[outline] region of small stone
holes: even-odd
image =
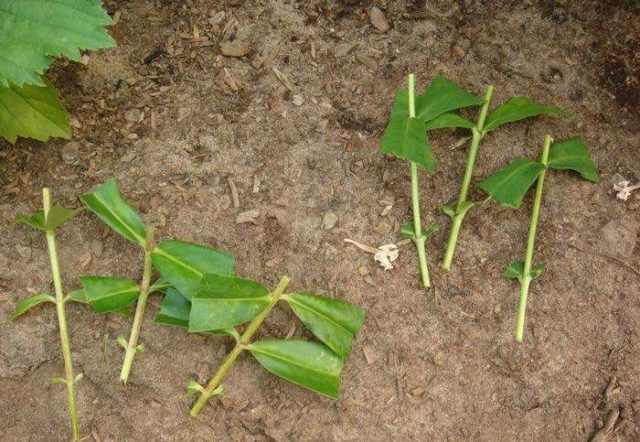
[[[103,250],[103,244],[101,240],[99,239],[92,239],[90,243],[90,248],[94,255],[99,258],[102,254]]]
[[[251,210],[240,213],[236,218],[236,224],[248,223],[257,224],[257,218],[260,214],[259,210]]]
[[[32,249],[29,247],[20,245],[16,245],[16,250],[21,257],[26,261],[30,261],[32,254]]]
[[[67,164],[71,165],[77,162],[78,157],[80,148],[80,143],[76,142],[70,142],[66,143],[62,149],[61,154],[62,160]]]
[[[375,226],[373,230],[374,230],[374,232],[380,235],[383,235],[391,233],[392,229],[391,225],[385,222],[381,222]]]
[[[356,59],[361,63],[367,67],[372,70],[376,70],[377,68],[377,64],[376,60],[371,57],[364,55],[356,55]]]
[[[303,103],[304,105],[304,97],[301,95],[297,94],[293,96],[293,101],[294,105],[299,106],[297,107],[302,106]]]
[[[368,267],[364,266],[360,266],[358,269],[358,271],[361,276],[365,276],[369,274],[369,270]]]
[[[382,32],[386,32],[391,28],[383,12],[377,7],[373,7],[370,12],[370,20],[372,24],[378,31]]]
[[[138,109],[133,108],[135,109],[131,109],[127,110],[124,114],[124,117],[127,122],[133,123],[137,123],[141,121],[143,117],[142,110]]]
[[[612,256],[622,260],[627,260],[632,256],[638,240],[638,235],[640,228],[640,223],[631,217],[626,219],[615,219],[610,221],[601,229],[600,234],[601,239],[600,247],[600,251],[606,255]]]
[[[219,48],[222,55],[229,57],[242,57],[246,55],[249,51],[248,46],[242,43],[236,42],[224,42],[220,44]]]
[[[335,213],[331,212],[328,212],[324,214],[322,223],[324,230],[330,230],[335,227],[336,223],[337,223],[339,218],[338,217]]]
[[[415,387],[415,388],[411,390],[411,395],[415,397],[421,397],[424,395],[425,391],[426,390],[422,387]]]

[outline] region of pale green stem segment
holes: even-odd
[[[525,316],[529,286],[531,281],[531,269],[533,261],[534,250],[537,227],[542,199],[544,181],[546,172],[546,167],[540,173],[537,179],[537,183],[534,202],[532,212],[527,244],[524,266],[521,283],[520,295],[515,335],[515,340],[522,343],[524,332]],[[544,142],[540,163],[547,166],[550,147],[553,140],[550,135],[546,135]]]
[[[125,353],[125,356],[120,376],[120,380],[125,383],[127,382],[129,377],[135,355],[139,350],[138,345],[138,341],[141,330],[144,314],[149,293],[152,271],[152,258],[151,254],[154,246],[154,227],[148,229],[146,242],[144,250],[145,252],[143,274],[140,289],[140,293],[138,298],[132,327]]]
[[[417,249],[421,274],[423,284],[425,288],[430,288],[430,279],[426,256],[425,244],[426,238],[423,234],[421,225],[421,221],[419,199],[419,187],[418,167],[415,162],[410,162],[411,172],[411,183],[412,207],[415,239],[414,239]],[[414,74],[408,74],[408,95],[409,117],[415,119],[415,79]]]
[[[242,335],[237,341],[233,350],[229,353],[220,367],[204,389],[200,396],[193,406],[190,413],[192,417],[197,417],[199,413],[211,396],[213,396],[215,391],[221,384],[224,378],[233,366],[238,357],[246,348],[253,336],[276,304],[282,297],[290,281],[289,276],[283,276],[275,289],[269,295],[270,298],[269,303],[261,313],[260,313],[251,321]]]
[[[465,172],[452,222],[449,238],[443,260],[442,266],[445,270],[449,270],[451,266],[461,225],[466,212],[463,207],[467,202],[467,198],[477,154],[481,140],[484,136],[484,125],[494,90],[493,86],[489,86],[485,94],[484,103],[475,127],[472,130],[472,142],[467,160]]]
[[[65,370],[65,383],[67,388],[68,404],[70,416],[73,441],[79,441],[80,433],[77,412],[74,371],[66,318],[64,303],[64,293],[58,260],[54,229],[46,230],[46,235],[49,253],[55,292],[58,323]],[[46,226],[49,212],[51,208],[51,194],[50,189],[44,187],[43,192],[43,204],[45,223]]]

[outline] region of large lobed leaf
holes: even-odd
[[[10,82],[20,87],[25,83],[37,85],[44,85],[40,76],[52,61],[52,56],[65,56],[77,62],[81,57],[80,49],[95,49],[112,47],[116,44],[104,27],[113,23],[103,8],[100,0],[3,0],[0,3],[0,28],[2,35],[2,43],[0,47],[0,86],[8,87]]]
[[[56,303],[55,298],[48,294],[37,294],[21,299],[16,305],[14,311],[10,315],[11,319],[15,319],[20,316],[24,314],[31,309],[36,306],[42,303],[49,302]]]
[[[582,140],[579,137],[554,143],[550,148],[548,162],[548,166],[554,169],[565,169],[574,170],[587,180],[594,182],[598,182],[598,176],[594,162],[591,158],[590,153]]]
[[[12,144],[16,142],[18,137],[27,137],[46,142],[51,137],[69,138],[71,134],[68,114],[59,98],[55,86],[43,77],[41,82],[43,86],[28,85],[26,84],[20,87],[12,83],[4,85],[0,83],[0,135]],[[2,58],[3,41],[0,45],[0,69],[7,64]],[[0,19],[0,30],[3,28]]]
[[[143,221],[122,195],[114,179],[110,179],[103,184],[99,186],[91,193],[82,196],[81,199],[86,206],[111,228],[122,236],[131,241],[145,247],[147,234]]]
[[[416,98],[416,117],[424,122],[428,122],[447,112],[466,107],[482,105],[483,99],[470,94],[459,87],[452,81],[444,77],[439,76],[433,80],[427,90]],[[443,127],[452,127],[450,126],[440,126]]]
[[[484,127],[484,132],[490,132],[505,124],[518,121],[527,118],[545,114],[565,115],[567,111],[547,105],[536,103],[524,97],[514,97],[492,111],[486,120]]]
[[[270,301],[269,290],[260,284],[251,280],[238,277],[212,274],[205,274],[198,289],[191,299],[192,304],[189,322],[189,332],[200,332],[225,329],[249,321],[266,308]]]
[[[486,192],[497,202],[502,205],[517,208],[521,205],[525,194],[538,177],[541,171],[546,169],[544,165],[536,161],[526,158],[519,158],[498,172],[490,176],[477,185]]]
[[[178,240],[166,240],[159,243],[152,252],[153,263],[164,278],[185,297],[190,300],[198,288],[204,274],[210,273],[224,275],[230,275],[235,273],[235,256],[205,246]]]
[[[298,340],[261,340],[253,343],[249,346],[249,350],[262,366],[272,373],[289,381],[336,400],[339,394],[340,374],[344,361],[323,344]]]
[[[286,299],[293,311],[302,321],[309,330],[339,356],[345,359],[350,354],[354,335],[358,332],[364,322],[365,314],[363,310],[349,303],[324,297],[303,293],[293,293],[287,295]]]
[[[138,285],[132,280],[118,278],[97,276],[81,276],[80,278],[83,288],[85,301],[93,307],[96,311],[101,313],[118,311],[122,312],[126,307],[137,299],[140,293]]]
[[[400,90],[397,94],[391,113],[389,123],[385,131],[380,148],[381,152],[393,155],[399,158],[415,162],[431,172],[435,169],[435,160],[428,141],[424,122],[415,118],[408,118],[408,111],[407,90]]]

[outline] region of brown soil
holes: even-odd
[[[147,222],[157,224],[160,237],[180,237],[236,251],[240,273],[273,285],[281,274],[291,274],[294,288],[332,294],[363,306],[369,315],[343,373],[341,400],[335,403],[269,375],[248,357],[241,358],[226,382],[227,396],[211,403],[197,420],[188,416],[187,379],[206,380],[216,369],[229,345],[223,338],[195,336],[151,323],[160,298],[151,301],[141,337],[148,350],[137,357],[129,385],[116,382],[122,357],[113,339],[128,332],[130,318],[95,314],[80,304],[68,308],[75,363],[85,376],[78,389],[83,433],[96,440],[588,440],[611,418],[610,440],[640,440],[640,251],[636,244],[640,219],[640,191],[624,202],[616,199],[610,180],[617,172],[636,182],[640,180],[638,101],[638,2],[506,1],[266,1],[107,1],[110,11],[121,13],[113,30],[119,48],[90,55],[87,66],[59,61],[51,73],[77,125],[71,146],[62,139],[42,144],[26,140],[0,146],[0,311],[9,312],[22,295],[51,289],[43,235],[10,223],[14,216],[38,208],[40,187],[51,186],[59,203],[73,207],[79,195],[113,175]],[[397,241],[398,224],[410,216],[408,166],[403,162],[383,157],[377,150],[395,90],[402,86],[407,72],[416,72],[420,89],[436,75],[445,75],[480,95],[488,84],[496,85],[496,103],[518,94],[572,110],[570,118],[544,118],[503,128],[485,139],[476,168],[477,177],[485,176],[518,155],[536,156],[546,131],[560,139],[581,134],[591,148],[602,178],[595,186],[566,173],[553,173],[547,181],[536,252],[548,269],[532,285],[524,345],[512,340],[518,286],[499,277],[502,268],[523,254],[531,200],[518,212],[488,204],[467,214],[453,271],[445,273],[438,267],[449,226],[440,208],[455,198],[466,156],[464,148],[450,149],[465,133],[440,132],[432,136],[439,167],[434,175],[421,175],[424,219],[442,225],[428,245],[435,289],[421,290],[413,246],[403,246],[395,270],[384,272],[367,254],[343,242],[348,237],[375,246]],[[65,391],[48,381],[62,369],[54,310],[44,308],[14,322],[0,318],[0,431],[3,440],[64,440],[68,433]],[[85,213],[60,231],[59,246],[67,288],[74,288],[81,273],[112,274],[138,278],[142,259],[134,247],[106,229],[96,218]],[[278,307],[260,332],[269,336],[307,335],[289,310]],[[372,27],[367,13],[374,4],[384,11],[392,29],[381,34]],[[219,41],[236,41],[250,50],[243,58],[223,57],[217,49]],[[260,212],[255,225],[234,223],[238,213],[254,209]],[[233,208],[227,180],[230,176],[238,187],[241,208]],[[340,217],[334,229],[322,230],[322,217],[330,210]],[[380,215],[390,200],[394,206],[387,216]]]

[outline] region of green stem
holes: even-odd
[[[152,271],[152,260],[151,253],[153,249],[154,237],[154,228],[150,227],[148,230],[145,248],[145,252],[143,274],[140,289],[140,294],[138,298],[132,327],[125,353],[125,356],[120,376],[120,380],[125,383],[127,382],[129,377],[135,355],[139,351],[138,346],[138,342],[147,301],[150,291],[150,283]]]
[[[283,276],[275,289],[270,294],[270,299],[269,303],[261,313],[260,313],[251,321],[231,352],[227,356],[217,372],[209,382],[192,408],[190,413],[192,417],[196,417],[223,380],[232,367],[239,356],[250,342],[253,336],[276,304],[282,297],[290,281],[289,276]]]
[[[55,231],[52,229],[46,231],[46,235],[54,284],[57,314],[61,344],[64,362],[65,374],[65,382],[67,387],[68,405],[71,423],[72,435],[72,440],[75,441],[79,440],[80,433],[77,412],[74,371],[73,370],[73,363],[67,325],[64,303],[64,293],[61,275],[58,261],[55,237]],[[45,224],[51,207],[51,196],[50,189],[44,187],[43,192],[43,201]]]
[[[411,182],[412,208],[414,227],[415,240],[414,241],[417,249],[421,274],[423,284],[425,288],[430,288],[430,279],[426,256],[425,244],[426,240],[422,233],[419,198],[419,187],[418,167],[415,162],[410,162],[411,174]],[[409,118],[415,118],[415,79],[414,74],[408,74],[408,96]]]
[[[523,273],[521,281],[521,286],[515,335],[515,339],[519,342],[523,341],[526,307],[529,287],[531,280],[531,269],[532,265],[537,227],[541,205],[546,168],[540,172],[537,179],[537,183],[534,202],[532,212],[527,244]],[[552,142],[551,135],[546,135],[544,142],[543,149],[540,161],[543,165],[547,166],[550,147]]]
[[[466,164],[465,172],[458,199],[455,213],[452,219],[452,226],[442,266],[445,270],[449,270],[451,266],[457,242],[459,232],[462,221],[466,213],[465,207],[474,167],[480,143],[485,134],[484,131],[484,125],[494,90],[493,86],[489,86],[486,91],[484,99],[484,103],[475,126],[472,130],[472,140],[470,149]]]

